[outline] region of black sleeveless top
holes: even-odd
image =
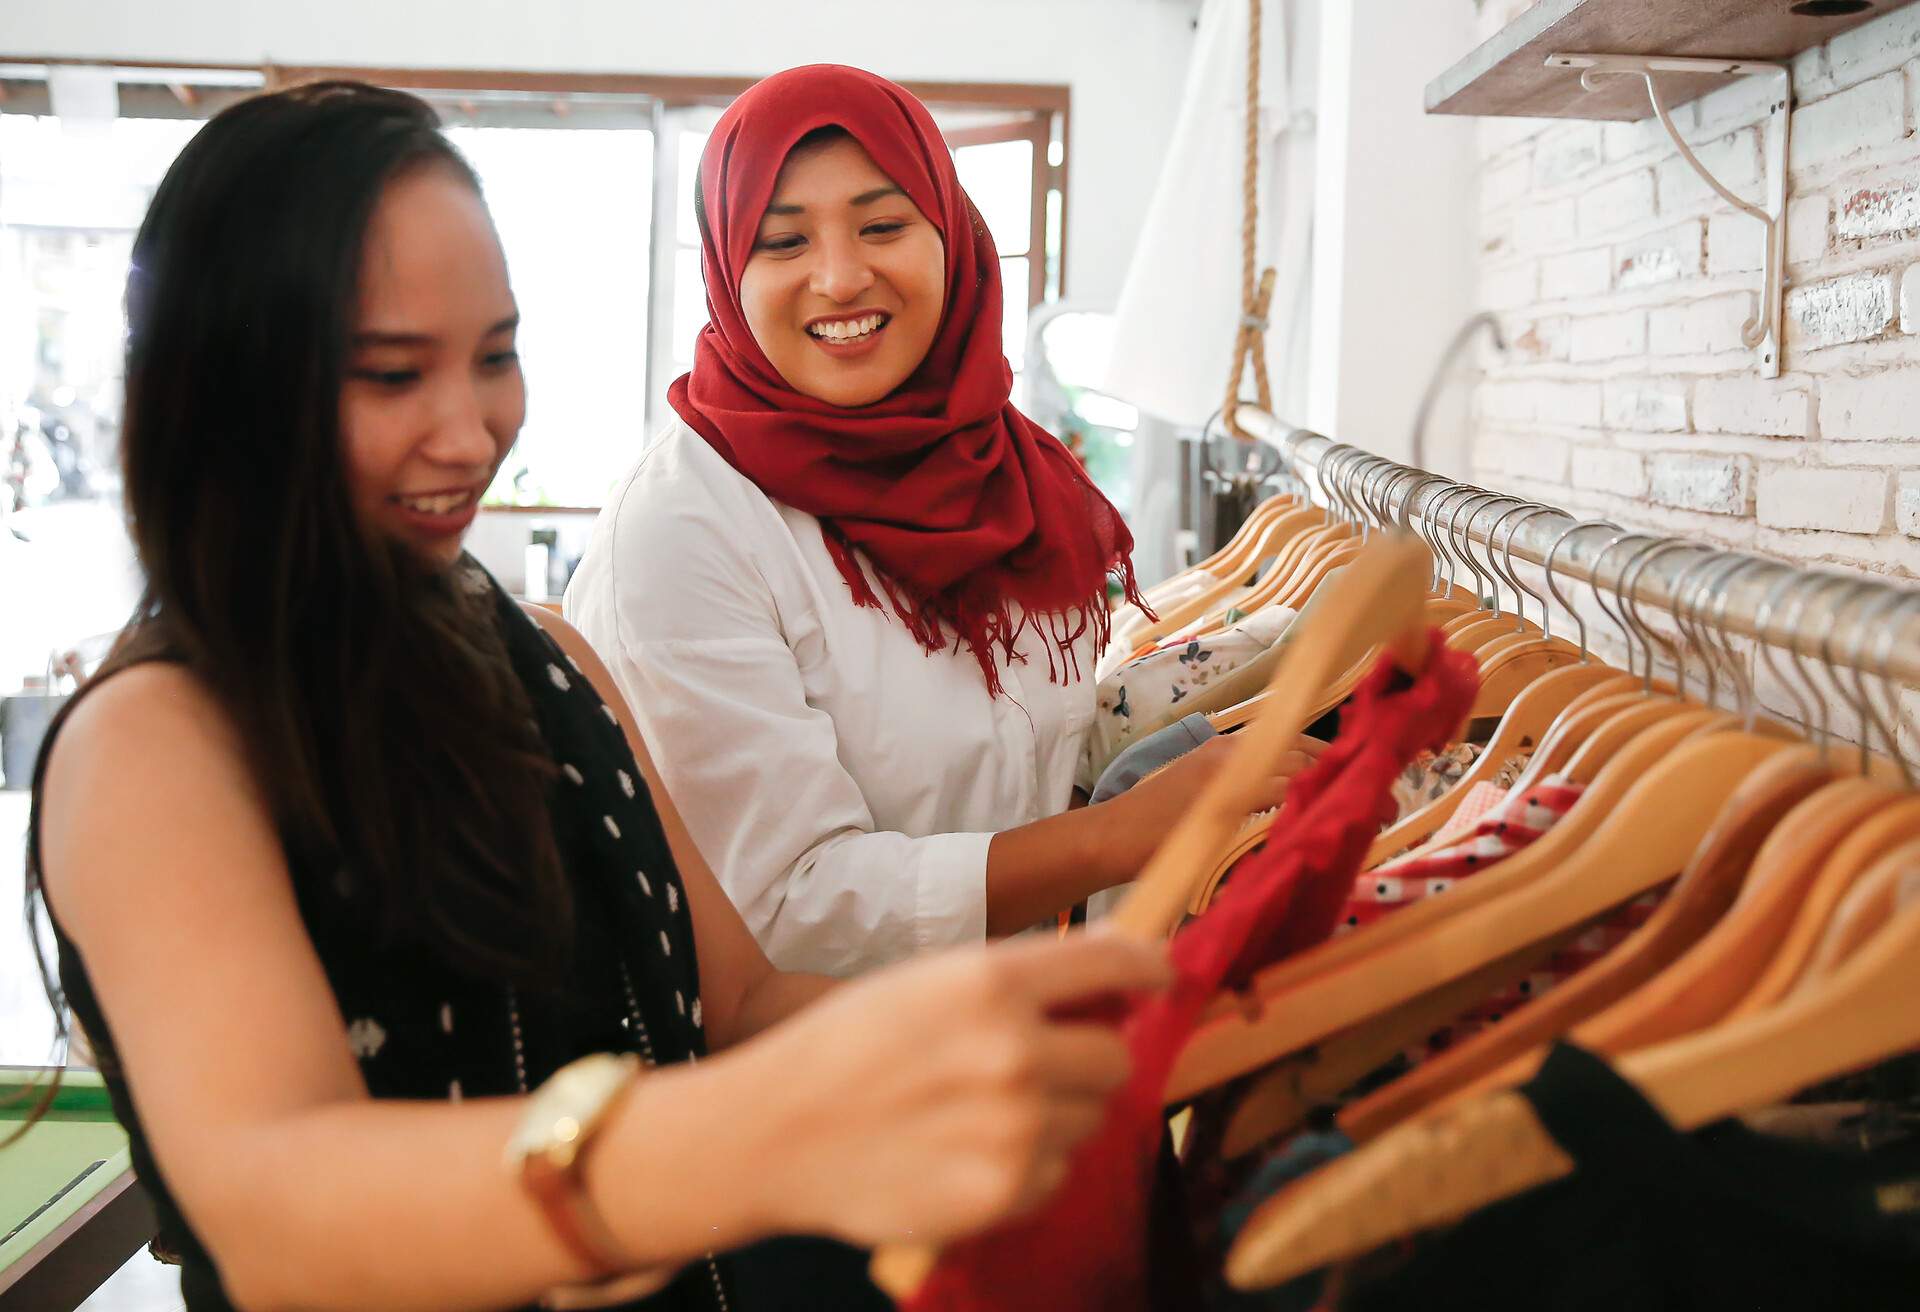
[[[295,885],[307,930],[346,1022],[348,1042],[374,1098],[443,1100],[516,1094],[536,1087],[563,1064],[592,1052],[634,1052],[651,1065],[693,1060],[706,1053],[694,936],[683,887],[643,777],[614,715],[554,641],[469,558],[460,563],[470,587],[491,593],[507,651],[560,773],[550,796],[556,843],[576,898],[578,1002],[528,996],[507,984],[462,975],[423,952],[380,947],[350,909],[352,871],[296,873]],[[128,1133],[135,1171],[154,1201],[161,1226],[155,1247],[183,1265],[182,1288],[188,1312],[233,1312],[212,1261],[183,1217],[154,1161],[138,1113],[138,1094],[118,1064],[113,1041],[82,961],[50,906],[63,991],[94,1050],[117,1116]],[[730,1277],[722,1260],[691,1262],[666,1289],[626,1307],[653,1312],[727,1312]],[[39,867],[37,798],[29,833],[30,859]]]

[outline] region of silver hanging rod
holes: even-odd
[[[1687,541],[1684,537],[1584,521],[1558,507],[1496,528],[1500,516],[1522,503],[1543,505],[1531,498],[1515,496],[1468,509],[1457,492],[1470,485],[1378,457],[1286,423],[1244,402],[1237,408],[1238,423],[1251,434],[1279,449],[1302,479],[1311,474],[1324,491],[1327,458],[1343,451],[1366,457],[1373,478],[1359,477],[1398,522],[1432,524],[1525,561],[1544,568],[1551,551],[1553,577],[1597,586],[1611,596],[1630,595],[1635,605],[1674,614],[1699,601],[1702,557],[1696,552],[1651,552],[1623,595],[1620,578],[1634,553],[1621,542]],[[1728,574],[1712,591],[1709,622],[1715,630],[1757,639],[1817,662],[1920,686],[1920,589],[1865,576],[1805,570],[1747,553],[1734,553],[1699,542],[1696,546],[1754,562]],[[1444,498],[1439,516],[1428,519],[1435,501]]]

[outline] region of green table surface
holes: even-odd
[[[130,1170],[127,1136],[114,1119],[101,1078],[94,1072],[65,1071],[50,1110],[18,1139],[0,1150],[0,1278]],[[51,1073],[30,1068],[0,1068],[0,1141],[15,1133],[39,1100]]]

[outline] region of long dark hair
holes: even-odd
[[[469,975],[549,988],[564,981],[573,914],[547,811],[553,768],[499,635],[493,601],[356,520],[343,467],[339,401],[356,312],[363,239],[387,183],[413,168],[445,167],[479,187],[425,102],[400,92],[334,81],[256,97],[218,114],[192,139],[162,181],[135,242],[128,285],[124,472],[129,525],[147,582],[139,608],[100,675],[155,656],[182,661],[213,690],[236,727],[282,836],[301,900],[345,899],[383,943],[425,950]],[[29,851],[28,901],[42,883],[37,852]]]

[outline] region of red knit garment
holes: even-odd
[[[1155,1153],[1163,1131],[1162,1095],[1178,1054],[1209,1001],[1221,987],[1244,987],[1257,970],[1329,937],[1371,841],[1398,813],[1390,785],[1416,752],[1442,748],[1462,725],[1478,689],[1477,665],[1469,654],[1447,650],[1435,631],[1427,669],[1410,682],[1383,658],[1341,712],[1339,735],[1314,766],[1291,782],[1273,825],[1273,838],[1255,859],[1241,862],[1206,913],[1179,931],[1169,948],[1177,979],[1170,991],[1131,1002],[1121,1022],[1134,1061],[1131,1078],[1110,1104],[1102,1128],[1076,1152],[1066,1183],[1039,1213],[950,1247],[906,1308],[914,1312],[1141,1312],[1147,1307],[1146,1211]]]
[[[837,65],[813,65],[776,73],[741,95],[715,125],[701,159],[703,269],[710,321],[697,338],[694,365],[668,391],[672,406],[723,458],[771,497],[820,518],[827,546],[858,605],[881,606],[854,552],[870,558],[896,615],[929,652],[962,644],[975,656],[993,693],[1001,691],[994,651],[1008,655],[1028,625],[1042,635],[1058,680],[1080,677],[1070,649],[1092,626],[1103,649],[1110,629],[1104,581],[1119,571],[1128,600],[1140,601],[1130,559],[1131,533],[1067,448],[1011,405],[1011,369],[1002,351],[1002,270],[992,238],[960,184],[951,155],[930,113],[910,92],[876,75]],[[845,128],[943,236],[946,261],[945,304],[934,342],[918,370],[891,394],[866,407],[839,407],[794,390],[772,366],[750,331],[740,298],[741,279],[782,164],[798,139],[825,125]]]

